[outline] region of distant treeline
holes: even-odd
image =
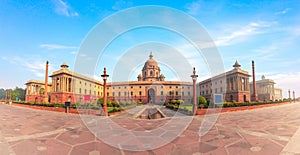
[[[22,88],[17,87],[13,89],[7,89],[0,88],[0,98],[1,100],[5,100],[6,98],[6,91],[8,95],[9,96],[7,96],[9,100],[10,98],[10,91],[12,90],[12,100],[16,100],[17,99],[23,101],[25,101],[26,90]]]

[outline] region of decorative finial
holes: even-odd
[[[61,68],[65,69],[69,67],[65,61],[61,66]]]
[[[149,58],[152,59],[153,55],[152,56],[152,52],[150,52]]]
[[[237,59],[235,63],[233,66],[234,68],[238,68],[242,66],[238,63]]]
[[[48,59],[46,62],[47,66],[49,63]]]
[[[106,74],[106,67],[104,67],[104,74]]]
[[[196,71],[194,66],[193,69],[193,75],[196,75]]]
[[[193,75],[190,76],[194,79],[192,80],[197,80],[195,79],[199,76],[197,74],[196,76],[196,71],[194,66],[193,69]]]

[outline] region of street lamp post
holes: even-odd
[[[103,78],[103,94],[104,92],[103,97],[103,103],[104,101],[103,106],[103,107],[105,115],[106,116],[108,116],[107,103],[106,88],[106,81],[109,76],[110,75],[106,74],[106,69],[104,66],[104,71],[103,72],[104,74],[100,76]]]
[[[191,75],[193,82],[193,114],[196,115],[197,107],[196,91],[196,83],[198,75],[196,75],[195,66],[193,69],[193,75]]]

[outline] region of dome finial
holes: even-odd
[[[242,66],[238,63],[237,59],[235,63],[233,66],[235,69],[240,69],[238,68]]]
[[[67,69],[69,67],[65,61],[61,66],[62,69]]]
[[[152,59],[153,57],[152,52],[150,52],[149,58]]]

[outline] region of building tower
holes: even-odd
[[[159,68],[158,64],[153,58],[152,51],[149,56],[149,59],[146,61],[142,70],[142,74],[139,74],[137,78],[138,78],[138,81],[164,81],[164,77],[165,78],[163,74],[160,74],[160,66]]]

